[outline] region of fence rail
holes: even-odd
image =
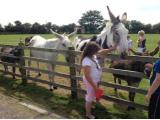
[[[58,65],[71,67],[75,67],[79,69],[81,69],[82,66],[78,64],[71,62],[72,63],[68,63],[60,61],[52,61],[44,59],[37,58],[31,57],[14,57],[13,55],[13,58],[22,58],[26,60],[29,60],[39,62],[48,63],[54,65]],[[139,72],[125,70],[110,68],[103,68],[103,70],[102,68],[103,72],[114,73],[112,74],[126,75],[132,77],[140,77],[140,78],[144,77],[144,74]],[[12,55],[7,54],[0,52],[0,57],[1,55],[5,56],[9,56],[12,57]]]
[[[67,51],[69,50],[62,50],[50,49],[44,48],[46,49],[42,48],[30,47],[21,47],[24,49],[35,50],[39,50],[49,52],[55,52],[63,54],[68,54],[69,53],[73,55],[80,55],[82,52],[71,50]],[[137,61],[148,62],[154,62],[159,59],[159,58],[148,56],[139,56],[133,55],[135,56],[127,56],[127,58],[125,59],[130,60],[136,61],[139,60]],[[121,59],[119,55],[113,54],[109,54],[105,57],[113,60],[120,60]],[[7,45],[0,44],[0,47],[12,47],[12,48],[17,46]]]

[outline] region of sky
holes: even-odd
[[[14,21],[19,20],[23,23],[28,22],[32,24],[35,22],[37,22],[41,24],[44,24],[48,22],[52,22],[53,24],[62,25],[66,25],[71,23],[75,23],[78,24],[78,20],[82,17],[82,14],[87,12],[89,10],[96,10],[100,11],[104,19],[109,19],[108,13],[106,7],[108,5],[115,16],[121,15],[125,12],[127,12],[128,18],[128,20],[136,20],[140,21],[145,24],[155,24],[160,22],[160,0],[0,0],[0,24],[5,25],[7,25],[9,22],[14,23]]]

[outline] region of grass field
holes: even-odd
[[[70,95],[69,91],[64,90],[60,89],[57,90],[53,93],[49,91],[46,88],[46,86],[42,87],[34,85],[36,84],[31,83],[24,87],[20,86],[19,85],[19,80],[12,81],[14,80],[5,77],[1,77],[0,82],[1,91],[2,91],[9,95],[12,95],[20,99],[31,101],[37,104],[47,108],[47,109],[52,110],[57,113],[67,117],[68,118],[83,118],[84,114],[84,102],[83,98],[78,99],[78,102],[70,99],[68,96]],[[98,109],[94,110],[95,114],[99,116],[98,118],[147,118],[147,112],[137,109],[135,111],[131,111],[129,112],[125,110],[127,106],[121,106],[117,104],[102,100],[101,103],[97,104],[97,108]],[[31,35],[0,35],[0,44],[4,44],[15,45],[20,41],[18,40],[24,40],[25,36],[26,37]],[[147,41],[146,45],[148,50],[153,50],[155,47],[159,38],[158,34],[147,34],[146,37],[147,37]],[[138,103],[143,104],[147,104],[144,99],[144,95],[136,94],[135,102]],[[56,77],[56,82],[64,85],[69,84],[69,79],[67,79]],[[133,47],[136,51],[137,45],[137,36],[136,34],[132,34],[131,36],[130,34],[132,41],[133,39]],[[140,88],[147,89],[149,85],[149,84],[148,80],[144,79],[143,79],[140,85]],[[103,80],[106,81],[113,82],[113,78],[112,78],[111,74],[103,74]],[[56,71],[67,73],[68,73],[68,69],[67,67],[57,66]],[[127,94],[128,96],[128,93],[123,91],[119,91],[119,97],[126,99],[128,99]],[[110,88],[105,88],[106,94],[110,95],[115,96],[114,90]],[[52,37],[51,33],[46,35],[41,35],[46,38],[50,38]],[[59,60],[64,60],[63,56],[59,56]],[[42,77],[43,79],[47,79],[47,75],[43,75]],[[44,64],[41,64],[41,68],[45,68]],[[88,37],[92,35],[90,35],[85,35],[85,37]],[[33,76],[37,73],[32,73]],[[126,85],[125,81],[123,84]]]

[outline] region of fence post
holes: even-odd
[[[27,83],[26,70],[24,67],[25,65],[25,59],[23,58],[24,54],[24,52],[23,43],[22,45],[20,41],[19,46],[22,51],[21,50],[20,63],[19,62],[20,66],[19,70],[22,76],[21,80],[22,78],[22,83],[20,84],[24,84],[23,85]]]
[[[77,81],[75,77],[76,77],[76,68],[75,67],[71,67],[70,65],[70,74],[71,78],[70,76],[71,84],[71,95],[73,99],[77,99],[78,98],[77,91]],[[71,52],[70,51],[75,49],[73,48],[75,47],[69,47],[69,51],[68,53],[69,59],[69,63],[73,63],[74,65],[75,61],[75,55],[71,54]]]

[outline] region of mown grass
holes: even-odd
[[[59,89],[53,92],[48,91],[47,87],[45,86],[41,86],[30,83],[29,84],[25,86],[21,86],[20,84],[20,80],[13,80],[10,78],[1,76],[0,79],[0,87],[4,90],[5,94],[15,96],[21,100],[21,99],[31,101],[50,110],[55,112],[68,118],[84,118],[84,99],[82,98],[77,99],[79,100],[72,100],[70,97],[70,91],[66,92],[65,90]],[[122,106],[117,104],[102,100],[99,104],[98,102],[97,107],[94,111],[98,118],[147,118],[147,112],[137,109],[134,111],[129,111],[131,112],[126,111],[126,106]],[[0,35],[0,44],[4,44],[17,45],[20,39],[24,40],[25,36],[26,37],[31,35]],[[157,43],[158,39],[158,35],[156,34],[149,34],[151,35],[146,35],[147,39],[147,49],[150,50],[154,49]],[[142,104],[147,104],[144,99],[144,95],[138,94],[136,94],[135,102]],[[140,88],[147,89],[149,86],[148,80],[144,79],[143,79],[140,85]],[[113,82],[113,78],[112,78],[111,74],[103,74],[103,80],[109,82]],[[133,41],[133,47],[136,51],[137,45],[137,35],[134,34],[130,36]],[[59,66],[56,69],[56,71],[61,72],[68,73],[69,69],[67,67]],[[115,91],[111,88],[105,88],[105,93],[109,95],[115,96]],[[128,99],[128,93],[123,91],[119,91],[119,97],[120,97],[124,99]],[[63,84],[65,84],[66,79],[62,78],[61,79],[57,78],[57,83],[62,81],[63,79]],[[41,35],[46,38],[50,38],[53,36],[50,34],[46,35]],[[59,60],[64,60],[64,56],[59,56]],[[45,66],[41,64],[41,68],[45,69]],[[90,35],[85,35],[85,37],[88,37],[92,35]],[[45,75],[41,77],[47,79]],[[122,85],[126,85],[125,81]],[[35,64],[32,65],[35,67]]]
[[[67,118],[84,118],[84,99],[80,97],[76,100],[71,99],[70,95],[60,94],[58,94],[58,91],[56,91],[52,92],[47,89],[44,87],[39,86],[32,83],[30,83],[24,86],[25,85],[20,85],[21,81],[19,80],[14,80],[10,78],[2,76],[0,76],[0,92],[2,92],[7,95],[14,97],[15,97],[21,101],[31,102],[37,105],[54,112]],[[125,119],[128,118],[146,118],[146,114],[144,111],[137,109],[139,110],[133,111],[126,111],[125,109],[118,105],[107,102],[102,101],[101,103],[97,103],[96,105],[96,109],[94,110],[93,111],[97,118],[105,119],[121,118]]]

